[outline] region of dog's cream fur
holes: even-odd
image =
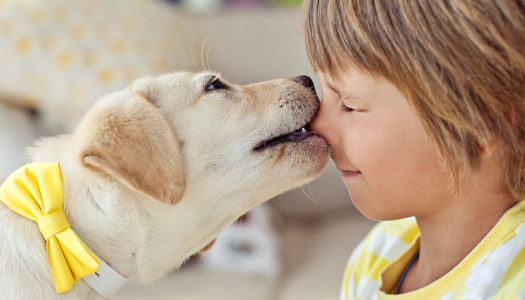
[[[64,178],[65,195],[63,208],[73,229],[93,251],[121,274],[127,277],[134,276],[144,283],[150,283],[183,263],[188,257],[209,245],[224,228],[250,209],[280,193],[311,181],[321,173],[328,159],[328,144],[320,136],[313,134],[304,140],[279,144],[260,151],[253,150],[260,142],[299,129],[313,119],[319,104],[314,92],[290,79],[280,79],[244,86],[229,84],[224,88],[206,90],[218,74],[177,72],[154,78],[140,79],[124,90],[105,96],[94,105],[73,134],[45,139],[37,143],[31,150],[33,161],[60,161]],[[80,280],[70,292],[57,295],[49,273],[44,241],[37,224],[14,213],[0,202],[0,295],[4,299],[93,299],[102,297]]]

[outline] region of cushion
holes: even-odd
[[[184,37],[185,21],[178,13],[177,6],[161,0],[77,0],[73,1],[61,0],[0,0],[0,47],[2,51],[0,58],[0,99],[25,107],[35,108],[43,117],[54,133],[72,130],[87,109],[102,95],[123,88],[138,77],[157,74],[177,69],[188,69],[193,67],[190,51],[191,38]]]

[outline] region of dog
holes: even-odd
[[[250,209],[281,193],[312,181],[322,173],[329,159],[329,145],[323,137],[306,129],[318,111],[319,103],[311,80],[305,76],[272,80],[243,86],[229,83],[216,73],[173,72],[155,77],[140,78],[122,90],[102,97],[89,110],[73,133],[39,140],[29,149],[33,162],[58,162],[62,171],[64,189],[63,210],[73,230],[96,255],[124,278],[135,277],[140,283],[149,284],[181,266],[190,256],[210,246],[221,231]],[[0,293],[4,299],[99,299],[104,297],[82,280],[77,281],[71,290],[58,294],[53,284],[46,255],[45,242],[36,223],[17,214],[0,202]]]

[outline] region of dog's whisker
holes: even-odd
[[[201,44],[201,52],[200,56],[201,62],[201,71],[205,71],[206,70],[204,60],[204,49],[207,42],[207,35],[205,35],[204,39]]]
[[[320,205],[320,203],[316,198],[312,190],[311,184],[309,184],[307,185],[310,193],[314,202],[318,205]]]
[[[308,194],[308,193],[305,189],[306,186],[304,185],[305,186],[301,186],[300,188],[303,193],[308,199],[309,200],[314,202],[315,204],[316,202],[312,197],[312,196]]]
[[[208,42],[207,56],[206,56],[208,71],[211,71],[209,56],[211,45],[211,41],[209,44]],[[209,35],[210,37],[212,34],[213,28],[212,30],[211,28]]]
[[[301,189],[308,199],[314,202],[315,204],[320,205],[320,204],[317,200],[313,194],[312,189],[311,191],[311,186],[312,185],[309,184],[301,186]],[[305,188],[308,188],[308,191],[305,190]]]
[[[190,49],[190,51],[193,63],[196,70],[198,70],[198,68],[195,58],[193,50],[194,46],[194,44],[196,36],[196,32],[194,32],[194,33],[191,44]]]
[[[190,49],[190,51],[193,63],[196,70],[198,70],[198,66],[196,62],[193,50],[194,46],[194,44],[196,36],[196,32],[194,32],[194,33],[191,44]]]
[[[209,56],[211,45],[210,43],[208,46],[206,58],[208,71],[211,71]]]
[[[205,71],[209,71],[209,67],[207,70],[206,68],[206,64],[204,60],[204,55],[205,49],[207,45],[209,38],[211,35],[211,30],[205,35],[204,40],[202,44],[201,51],[201,62],[202,70]]]

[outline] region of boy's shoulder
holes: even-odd
[[[420,232],[414,217],[391,221],[382,221],[375,225],[374,227],[361,242],[355,250],[350,258],[349,262],[355,268],[361,264],[367,264],[366,268],[370,268],[373,264],[383,265],[395,260],[412,245],[418,242]]]
[[[369,233],[363,242],[366,244],[368,249],[382,249],[382,252],[393,251],[397,249],[401,252],[405,250],[414,242],[418,239],[420,233],[415,218],[412,217],[403,219],[390,221],[383,221],[378,223]]]
[[[393,221],[383,221],[378,223],[374,227],[354,250],[346,266],[343,280],[342,291],[342,295],[359,295],[360,298],[365,299],[372,298],[375,293],[379,288],[380,282],[379,278],[384,269],[398,258],[410,248],[419,246],[419,230],[415,218],[407,218]]]
[[[520,202],[506,212],[494,227],[460,264],[431,287],[422,289],[421,293],[435,290],[437,288],[452,292],[456,295],[462,295],[469,299],[525,299],[525,287],[523,280],[525,273],[525,202]],[[370,287],[369,291],[379,291],[381,282],[380,277],[383,273],[383,285],[390,286],[392,282],[384,271],[389,268],[389,275],[395,274],[395,280],[406,265],[407,261],[418,250],[420,233],[415,218],[409,218],[400,220],[379,222],[369,233],[352,254],[346,269],[343,285],[343,293],[357,295],[364,286]],[[372,297],[373,293],[363,298]]]
[[[379,222],[376,226],[373,231],[380,232],[388,235],[395,236],[406,243],[410,243],[419,236],[419,229],[417,225],[416,218],[412,217],[402,219],[390,221],[385,221]]]

